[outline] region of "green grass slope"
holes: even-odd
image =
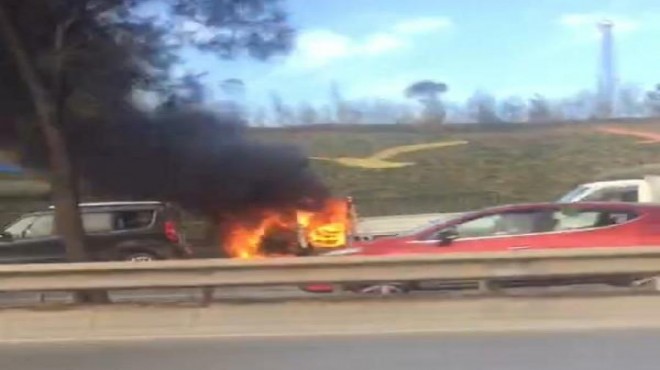
[[[651,172],[660,173],[660,143],[639,143],[643,138],[605,133],[601,129],[607,127],[616,127],[648,133],[660,133],[660,122],[629,123],[609,122],[605,124],[578,123],[557,125],[508,125],[485,127],[464,126],[441,129],[427,129],[416,127],[333,127],[293,130],[264,130],[254,133],[255,137],[268,141],[283,141],[302,145],[311,156],[328,158],[349,157],[365,158],[384,149],[405,145],[446,141],[465,140],[468,144],[403,153],[387,160],[398,162],[414,162],[414,164],[398,168],[371,168],[351,167],[332,161],[313,160],[313,165],[336,193],[356,196],[363,214],[454,211],[500,203],[553,200],[578,183],[616,177],[637,176]]]

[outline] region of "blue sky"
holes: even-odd
[[[447,99],[461,102],[479,88],[499,96],[518,95],[526,96],[538,92],[550,97],[566,96],[583,89],[593,89],[596,83],[599,42],[595,22],[606,17],[614,20],[617,70],[620,80],[647,86],[660,82],[660,0],[333,0],[287,0],[293,26],[298,30],[297,47],[287,58],[266,63],[242,59],[223,63],[211,56],[194,53],[187,55],[187,61],[181,68],[187,71],[209,71],[206,79],[208,86],[217,91],[219,82],[227,78],[238,78],[245,81],[248,102],[267,104],[269,93],[277,90],[286,101],[293,103],[308,101],[318,104],[327,101],[330,82],[336,81],[347,98],[380,98],[403,100],[402,89],[418,79],[435,79],[449,84]]]

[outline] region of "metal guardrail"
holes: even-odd
[[[612,248],[581,250],[546,250],[471,254],[415,255],[392,257],[368,257],[358,256],[336,257],[279,258],[259,260],[204,260],[147,262],[139,263],[117,262],[28,265],[14,265],[0,266],[0,291],[74,291],[78,290],[240,286],[295,285],[313,283],[334,283],[423,280],[454,281],[460,280],[493,281],[546,278],[614,276],[649,276],[660,275],[660,247]]]

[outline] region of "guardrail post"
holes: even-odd
[[[211,304],[213,299],[214,288],[209,286],[206,286],[202,287],[202,292],[201,305],[203,306],[207,306]]]
[[[334,283],[336,284],[332,284],[332,291],[331,295],[334,296],[340,296],[344,295],[347,291],[342,284],[340,284]]]
[[[501,288],[497,282],[488,280],[479,280],[478,283],[478,291],[482,293],[491,293],[499,291]]]

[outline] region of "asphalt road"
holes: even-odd
[[[67,343],[32,345],[0,345],[0,369],[25,370],[280,370],[343,370],[347,369],[382,370],[483,370],[556,370],[657,370],[660,366],[660,353],[657,349],[660,342],[660,331],[632,331],[564,332],[560,333],[432,335],[370,337],[366,336],[330,337],[215,339],[175,341],[106,342],[82,344]]]

